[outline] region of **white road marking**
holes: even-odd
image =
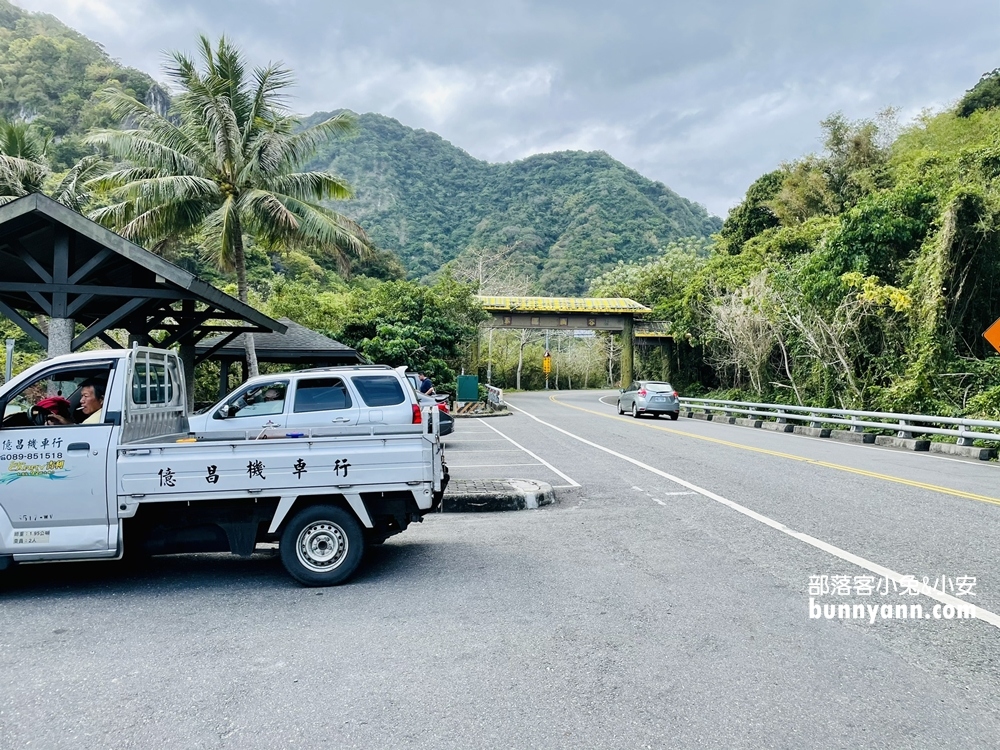
[[[448,464],[449,468],[495,468],[522,466],[538,466],[543,464],[537,463],[520,463],[498,464],[495,463],[483,465],[474,465],[456,464],[449,462]],[[579,485],[570,485],[578,487]]]
[[[613,450],[600,445],[540,419],[508,402],[509,406],[539,423],[576,440],[678,484],[782,533],[849,563],[892,581],[897,585],[901,584],[941,603],[965,608],[970,602],[936,590],[923,583],[915,584],[901,574],[807,534],[792,529],[781,523],[737,503],[687,481]],[[1000,615],[975,606],[976,617],[1000,629]]]
[[[452,441],[457,443],[472,442],[504,442],[501,438],[494,437],[482,438],[477,438],[471,439],[463,437],[459,440]]]
[[[673,492],[659,493],[666,496],[670,496],[691,495],[698,493],[691,491],[679,491],[677,492]]]
[[[662,506],[666,507],[667,503],[655,497],[651,499]]]
[[[635,491],[640,491],[640,492],[644,491],[643,489],[637,486],[632,486],[632,488],[631,489]]]
[[[483,453],[516,452],[522,452],[517,449],[490,449],[486,450],[478,449],[474,449],[460,450],[454,447],[452,455],[455,453]]]
[[[572,487],[580,487],[581,485],[564,473],[557,469],[552,465],[534,453],[522,446],[506,435],[487,423],[477,420],[482,424],[500,435],[516,447],[523,451],[536,460],[548,468],[567,482]]]

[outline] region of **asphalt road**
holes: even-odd
[[[435,515],[373,551],[350,585],[317,591],[296,587],[273,557],[186,556],[158,559],[143,569],[98,563],[23,567],[0,581],[0,745],[6,747],[221,748],[348,747],[507,748],[996,748],[1000,631],[990,616],[1000,612],[1000,561],[996,547],[1000,466],[695,421],[634,420],[617,416],[595,391],[514,396],[515,417],[459,421],[447,454],[456,476],[523,476],[561,485],[556,506],[507,514]],[[818,604],[921,606],[926,614],[945,601],[970,601],[980,608],[981,619],[831,619],[810,617],[810,597]],[[905,593],[899,575],[923,577],[946,592]],[[886,592],[857,593],[866,576],[885,582]],[[974,578],[973,595],[958,596],[954,582]],[[845,586],[850,593],[822,592],[822,578]]]

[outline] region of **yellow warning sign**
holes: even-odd
[[[551,354],[548,352],[546,352],[543,359],[543,372],[546,376],[551,373]]]

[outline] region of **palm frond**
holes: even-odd
[[[248,218],[254,230],[268,241],[284,241],[296,235],[301,227],[298,217],[291,211],[271,192],[264,190],[251,190],[243,195],[241,199],[241,209]]]
[[[284,205],[286,209],[297,217],[300,226],[297,235],[302,241],[318,243],[319,245],[335,247],[357,258],[368,258],[371,252],[370,242],[364,230],[352,220],[336,212],[286,194],[274,193],[275,197]]]
[[[133,202],[139,206],[154,205],[158,203],[193,201],[201,201],[218,204],[223,198],[218,186],[213,180],[189,175],[170,175],[168,176],[153,176],[141,179],[129,180],[108,191],[112,199]]]
[[[353,114],[345,111],[325,121],[293,135],[280,144],[281,152],[279,159],[281,164],[287,169],[295,169],[309,161],[313,157],[320,146],[324,145],[333,138],[355,132],[356,126]]]
[[[311,172],[284,174],[279,174],[266,181],[266,187],[276,192],[288,194],[302,200],[345,200],[353,197],[353,192],[348,184],[340,178],[328,172],[315,171]]]
[[[78,212],[83,213],[84,208],[91,198],[94,190],[87,184],[95,182],[110,168],[111,164],[99,155],[89,155],[84,157],[72,167],[62,179],[54,192],[53,197],[56,201]]]

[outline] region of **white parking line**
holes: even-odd
[[[538,466],[543,465],[538,463],[523,463],[501,464],[491,463],[493,464],[479,465],[454,464],[449,462],[449,468],[495,468],[522,466]],[[580,485],[572,485],[576,487]]]
[[[901,584],[939,602],[957,607],[966,607],[968,602],[932,588],[924,583],[914,583],[899,573],[802,532],[794,530],[779,522],[708,490],[618,452],[600,445],[540,419],[522,409],[507,403],[510,407],[541,424],[603,452],[607,453],[652,473],[676,483],[760,523],[840,559],[892,581],[897,585]],[[1000,616],[976,605],[975,617],[1000,629]]]
[[[512,444],[526,453],[548,468],[567,482],[572,487],[580,487],[581,485],[564,473],[557,469],[552,465],[534,453],[522,446],[506,435],[487,423],[482,422],[482,420],[477,420],[482,424],[500,435]]]

